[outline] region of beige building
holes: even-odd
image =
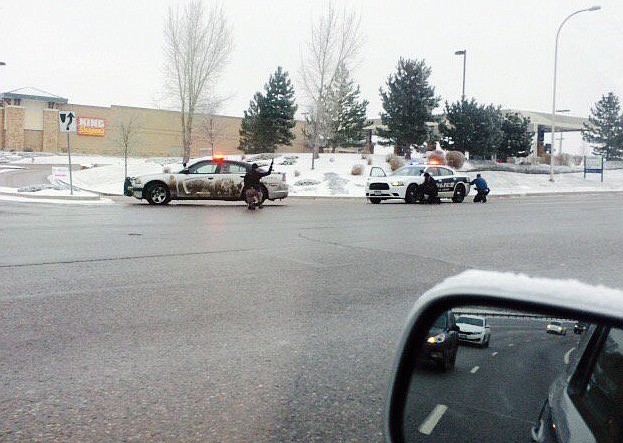
[[[59,132],[58,110],[73,110],[77,115],[78,133],[70,135],[71,152],[108,155],[122,155],[122,144],[120,140],[120,128],[133,120],[136,128],[130,150],[130,156],[181,156],[181,146],[180,113],[176,111],[119,106],[102,107],[69,103],[68,99],[44,92],[34,88],[24,88],[2,93],[1,121],[0,148],[4,150],[43,152],[67,152],[67,136]],[[208,115],[196,115],[193,127],[194,138],[192,150],[192,157],[210,155],[213,143],[216,154],[239,154],[238,146],[241,117],[214,116],[211,121]],[[282,147],[279,151],[302,152],[307,151],[302,133],[302,122],[298,122],[294,130],[296,137],[291,146]]]

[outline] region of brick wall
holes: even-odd
[[[5,115],[7,127],[5,137],[5,149],[23,150],[25,145],[25,137],[24,128],[25,112],[24,108],[17,106],[7,106],[5,109]]]
[[[50,151],[54,152],[58,149],[59,137],[58,111],[54,109],[45,109],[43,112],[43,124],[42,145],[40,148],[44,151]]]

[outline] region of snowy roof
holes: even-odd
[[[31,87],[24,87],[2,93],[2,98],[13,99],[21,99],[37,101],[51,102],[64,104],[68,104],[68,99],[59,96],[42,90],[37,88]]]

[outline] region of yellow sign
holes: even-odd
[[[90,136],[101,137],[105,137],[106,120],[99,118],[88,117],[78,116],[78,126],[77,131],[78,135]]]

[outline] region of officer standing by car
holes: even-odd
[[[262,209],[262,202],[266,196],[262,196],[260,181],[262,177],[269,176],[272,172],[274,160],[273,159],[267,172],[260,172],[259,167],[256,163],[253,163],[250,170],[246,174],[244,178],[244,194],[248,205],[248,209],[253,210],[257,207]]]
[[[480,173],[478,173],[476,178],[469,184],[475,185],[477,192],[476,196],[474,198],[474,203],[481,202],[486,204],[487,198],[486,198],[490,191],[488,187],[487,183],[484,178],[482,178]]]

